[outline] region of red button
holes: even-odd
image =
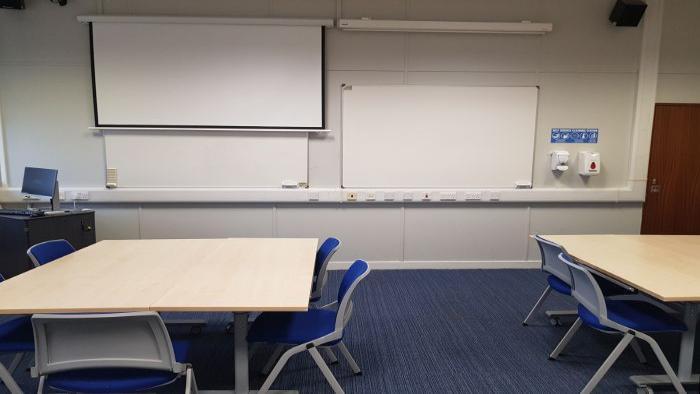
[[[590,167],[591,170],[595,170],[596,168],[596,164],[595,162],[591,162]]]

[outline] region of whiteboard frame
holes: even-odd
[[[481,185],[475,186],[418,186],[414,185],[380,186],[376,185],[368,186],[345,186],[345,163],[344,159],[345,145],[344,112],[345,104],[344,91],[352,89],[353,85],[344,83],[340,85],[340,104],[341,108],[340,115],[340,164],[339,168],[340,172],[339,177],[341,190],[392,190],[401,191],[402,189],[429,190],[484,190],[488,189],[499,190],[510,190],[510,187],[488,186]],[[534,183],[534,158],[536,147],[537,132],[539,115],[539,104],[541,87],[539,85],[525,86],[512,86],[454,85],[455,87],[470,88],[468,87],[481,88],[523,88],[527,87],[537,89],[532,140],[532,159],[530,165],[530,175],[528,179],[515,179],[512,188],[522,190],[522,189],[531,190]],[[354,84],[356,86],[432,86],[430,85],[394,84],[381,85],[376,84]],[[443,87],[446,85],[433,85],[437,87]]]

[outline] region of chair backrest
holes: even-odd
[[[534,238],[537,242],[540,250],[542,262],[542,270],[555,276],[569,285],[571,285],[571,274],[568,266],[560,261],[558,257],[560,253],[566,253],[566,250],[562,246],[542,238],[536,234]]]
[[[340,247],[341,241],[333,237],[328,237],[322,244],[318,250],[316,256],[314,270],[314,280],[312,284],[312,289],[310,297],[312,299],[316,299],[321,297],[323,289],[325,286],[327,279],[327,266],[332,257]]]
[[[179,373],[183,371],[184,366],[176,362],[171,341],[166,328],[160,316],[154,312],[135,312],[131,313],[96,314],[36,314],[32,317],[35,345],[35,377],[63,371],[97,368],[137,368],[169,371]]]
[[[362,260],[356,260],[344,275],[339,286],[337,302],[338,304],[335,329],[338,330],[342,329],[347,323],[352,310],[352,295],[356,287],[364,277],[368,275],[370,271],[368,264]]]
[[[570,269],[572,281],[571,287],[572,289],[572,296],[582,305],[592,313],[598,317],[601,323],[605,324],[609,322],[607,318],[607,310],[604,295],[592,273],[586,268],[574,262],[572,258],[567,253],[561,253],[557,258]]]
[[[27,251],[27,253],[35,267],[45,264],[72,253],[76,250],[69,242],[64,239],[59,239],[57,240],[52,240],[36,244],[31,247]]]

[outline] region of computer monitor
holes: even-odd
[[[60,209],[60,203],[57,176],[58,170],[54,169],[50,169],[30,167],[25,167],[23,182],[21,192],[26,194],[33,195],[50,197],[52,210],[56,211]]]

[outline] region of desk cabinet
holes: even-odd
[[[26,253],[27,249],[34,244],[54,239],[67,239],[77,250],[96,243],[94,211],[78,211],[61,214],[39,217],[32,217],[8,215],[0,215],[0,273],[7,279],[33,268],[32,264]]]

